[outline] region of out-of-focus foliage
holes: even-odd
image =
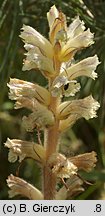
[[[21,125],[21,118],[25,110],[15,111],[13,108],[13,103],[8,98],[8,92],[7,83],[10,77],[18,78],[38,83],[42,85],[47,85],[46,81],[38,71],[26,72],[21,71],[24,54],[23,44],[19,37],[20,29],[24,23],[33,27],[48,38],[48,25],[46,17],[46,14],[50,7],[54,4],[66,14],[68,19],[69,24],[73,18],[78,15],[82,19],[95,35],[95,44],[89,48],[79,53],[76,58],[82,59],[88,56],[92,56],[97,53],[101,62],[97,70],[99,78],[94,82],[90,79],[82,78],[81,83],[82,87],[80,92],[76,97],[83,97],[92,94],[101,103],[101,107],[98,113],[98,118],[87,122],[84,120],[79,121],[72,129],[67,131],[66,135],[62,135],[62,140],[61,150],[69,156],[73,154],[80,153],[87,151],[96,150],[98,157],[98,161],[96,169],[91,173],[87,174],[81,173],[79,174],[94,184],[91,186],[85,184],[86,191],[77,197],[77,199],[105,199],[104,183],[105,181],[105,0],[97,0],[93,1],[89,0],[72,0],[70,1],[66,0],[60,1],[62,0],[38,0],[0,0],[0,199],[8,199],[8,189],[6,185],[6,178],[11,173],[15,174],[15,170],[18,169],[19,163],[11,164],[8,162],[7,149],[5,149],[3,143],[6,141],[7,137],[13,138],[30,139],[35,141],[37,134],[26,134]],[[31,160],[24,161],[19,170],[19,175],[28,181],[34,184],[40,188],[40,171],[36,164]]]

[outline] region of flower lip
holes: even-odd
[[[51,91],[52,96],[54,97],[61,96],[59,97],[67,96],[65,97],[74,96],[80,89],[80,84],[76,82],[78,81],[74,80],[68,80],[67,76],[63,76],[63,74],[62,74],[57,77],[55,79],[52,84]]]

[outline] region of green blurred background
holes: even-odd
[[[11,138],[16,138],[30,140],[36,140],[36,134],[28,133],[25,132],[21,125],[21,117],[28,112],[24,109],[18,110],[13,110],[13,101],[8,100],[8,93],[7,82],[9,81],[9,77],[14,77],[25,80],[35,82],[44,86],[47,84],[45,78],[37,71],[22,72],[22,63],[24,56],[23,44],[19,38],[20,30],[23,24],[29,25],[33,27],[38,31],[47,37],[48,37],[48,25],[46,15],[52,5],[54,4],[66,14],[68,23],[69,24],[75,16],[79,15],[81,19],[85,21],[86,27],[90,28],[95,34],[95,44],[81,52],[75,57],[79,60],[88,56],[92,56],[97,53],[101,62],[101,63],[97,69],[98,77],[95,81],[82,77],[80,80],[81,86],[81,90],[76,96],[76,98],[81,98],[92,94],[94,98],[100,102],[101,106],[98,112],[98,118],[86,121],[84,119],[80,120],[62,136],[60,150],[68,156],[95,150],[98,156],[98,160],[96,168],[90,173],[80,173],[83,178],[93,183],[91,186],[84,184],[85,191],[74,199],[105,199],[105,191],[104,187],[105,177],[105,0],[64,0],[62,1],[58,0],[54,1],[48,0],[0,0],[0,199],[8,199],[8,188],[6,184],[6,180],[9,174],[11,173],[15,175],[17,168],[18,170],[19,163],[11,164],[8,161],[8,149],[4,148],[4,143],[8,137]],[[18,175],[39,188],[41,187],[41,171],[35,162],[30,159],[28,159],[23,162]],[[18,197],[14,199],[20,199],[19,195]]]

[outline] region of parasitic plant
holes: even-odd
[[[87,120],[94,117],[97,117],[96,112],[99,107],[99,104],[91,95],[82,99],[71,99],[80,89],[80,83],[77,82],[77,78],[81,76],[86,76],[92,78],[93,80],[97,77],[96,68],[99,63],[97,55],[92,56],[78,62],[74,58],[77,52],[93,44],[93,33],[90,32],[90,28],[86,30],[83,20],[82,22],[77,16],[67,28],[66,17],[62,12],[57,10],[56,6],[54,5],[47,14],[47,17],[49,25],[49,41],[47,39],[30,26],[23,25],[20,36],[24,43],[24,47],[26,50],[26,57],[23,63],[23,71],[27,70],[36,69],[40,70],[43,75],[48,81],[48,88],[41,87],[37,84],[13,78],[10,79],[8,86],[10,90],[9,97],[12,100],[16,100],[15,109],[26,108],[32,112],[27,116],[23,116],[22,123],[27,132],[32,132],[36,129],[38,132],[38,141],[37,143],[15,139],[7,139],[5,146],[9,148],[9,154],[8,158],[10,162],[15,162],[18,158],[20,163],[25,158],[29,157],[38,162],[42,171],[42,192],[22,179],[11,174],[7,179],[7,183],[10,189],[9,196],[12,197],[19,194],[27,197],[30,199],[67,199],[68,196],[71,197],[85,189],[82,186],[83,181],[78,174],[78,170],[83,170],[87,172],[91,171],[94,167],[97,160],[95,151],[71,157],[67,157],[59,152],[60,135],[69,127],[71,127],[78,119],[83,118]],[[40,140],[40,132],[44,131],[44,140]]]

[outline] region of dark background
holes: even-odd
[[[101,62],[101,63],[97,69],[98,77],[95,81],[83,77],[80,79],[81,85],[81,91],[77,94],[76,98],[82,98],[91,94],[92,94],[94,98],[100,102],[101,107],[98,112],[98,118],[86,121],[84,119],[80,120],[70,129],[62,137],[61,151],[67,155],[73,155],[90,151],[95,150],[98,156],[98,160],[96,168],[90,173],[80,173],[87,180],[94,184],[90,186],[85,184],[85,192],[77,196],[76,199],[105,199],[105,192],[104,188],[105,176],[105,1],[99,0],[68,0],[61,1],[59,0],[54,1],[46,0],[0,0],[0,199],[8,199],[8,189],[6,183],[7,176],[11,173],[15,175],[19,163],[11,164],[8,161],[8,150],[3,146],[8,136],[10,138],[16,138],[30,140],[36,139],[36,134],[25,133],[21,125],[21,117],[27,112],[25,109],[17,110],[13,110],[13,101],[8,100],[8,93],[7,82],[9,81],[9,77],[14,77],[25,80],[35,82],[44,86],[47,84],[45,78],[37,71],[22,72],[22,63],[24,56],[23,44],[19,36],[21,27],[24,23],[33,27],[42,34],[48,38],[48,25],[46,15],[52,5],[54,4],[66,14],[68,23],[69,24],[75,16],[79,15],[81,19],[85,21],[86,27],[90,28],[91,32],[95,32],[95,44],[81,52],[75,57],[79,60],[88,56],[92,56],[97,53]],[[19,176],[25,179],[39,188],[41,187],[40,179],[41,175],[40,170],[34,161],[27,159],[23,163],[20,169]],[[19,195],[16,199],[20,199]]]

